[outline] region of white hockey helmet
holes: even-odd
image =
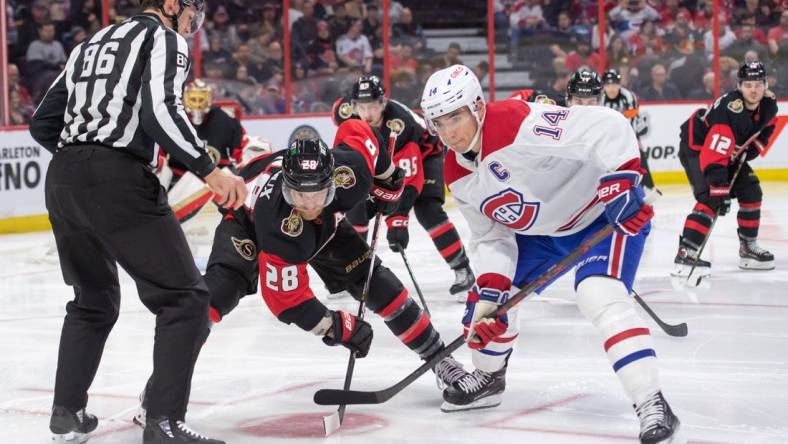
[[[479,116],[479,108],[477,104],[479,99],[484,103],[484,95],[480,82],[472,70],[466,66],[457,64],[433,73],[427,81],[421,100],[421,107],[431,133],[436,133],[432,120],[456,110],[464,106],[468,107],[481,126],[482,120]]]

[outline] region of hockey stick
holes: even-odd
[[[685,337],[688,333],[688,326],[685,322],[675,325],[667,324],[660,318],[656,314],[646,303],[634,289],[631,292],[636,301],[659,326],[664,332],[670,336],[677,337]]]
[[[708,231],[701,244],[698,250],[698,252],[685,282],[685,284],[690,284],[690,279],[700,260],[701,255],[704,249],[719,216],[719,208],[715,213]],[[730,186],[732,188],[746,160],[746,155],[744,152],[749,144],[762,132],[759,131],[751,136],[744,144],[737,148],[739,153],[734,154],[734,157],[740,156],[738,158],[739,163],[730,182]],[[703,276],[697,278],[694,285],[697,288],[700,284]]]
[[[428,316],[431,317],[431,315],[422,292],[419,286],[413,273],[408,260],[405,253],[404,249],[400,250],[404,263],[413,283],[422,305],[422,307]]]
[[[366,281],[362,291],[362,295],[357,316],[358,319],[363,319],[365,302],[369,294],[375,263],[375,250],[377,245],[382,218],[382,213],[377,211],[375,218],[370,249],[370,266]],[[330,435],[340,428],[346,411],[346,403],[340,403],[337,411],[332,414],[323,417],[324,432],[326,437]],[[355,364],[355,355],[352,351],[349,356],[345,379],[343,387],[343,391],[349,391],[350,386]],[[387,151],[391,156],[396,144],[397,133],[391,130],[388,142]]]
[[[443,359],[461,347],[465,342],[464,336],[460,335],[443,349],[411,373],[391,387],[377,391],[355,391],[332,389],[322,389],[317,391],[314,396],[314,402],[319,405],[378,404],[385,402],[400,392],[432,368]],[[506,303],[502,304],[489,318],[494,318],[504,314],[514,306],[575,264],[579,258],[600,242],[612,234],[614,230],[613,225],[608,225],[584,241],[563,259],[551,267],[539,277],[511,297]]]

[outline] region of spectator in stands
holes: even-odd
[[[55,39],[55,25],[50,22],[39,25],[39,38],[31,43],[26,52],[26,60],[29,65],[35,64],[35,68],[33,72],[39,72],[39,70],[53,70],[60,71],[64,68],[67,58],[63,47],[61,43]]]
[[[740,24],[740,28],[735,32],[738,39],[741,35],[741,26],[748,25],[752,27],[753,38],[759,43],[764,46],[768,45],[768,39],[766,33],[756,25],[756,20],[755,16],[750,14],[751,15],[743,15],[740,19],[739,26]]]
[[[20,107],[25,111],[30,111],[28,118],[32,116],[32,112],[35,108],[35,106],[31,96],[27,88],[20,83],[20,74],[18,66],[13,63],[9,63],[7,67],[8,92],[14,91],[18,94]]]
[[[780,18],[780,25],[770,28],[767,35],[768,39],[768,45],[769,53],[773,56],[779,56],[785,59],[788,54],[788,8],[782,11]]]
[[[477,63],[472,69],[477,78],[482,83],[484,79],[489,73],[489,62],[482,60]]]
[[[263,107],[264,114],[283,114],[285,111],[285,103],[282,91],[281,90],[280,84],[274,81],[270,81],[265,87],[261,98]]]
[[[274,76],[284,71],[284,67],[283,50],[281,43],[277,41],[272,41],[269,45],[267,51],[267,63],[271,69]]]
[[[688,99],[699,100],[710,100],[714,98],[714,82],[715,76],[713,72],[708,72],[703,75],[702,82],[702,87],[697,88],[691,91],[690,92],[687,97]]]
[[[411,72],[415,78],[417,62],[413,56],[413,48],[409,44],[403,43],[403,44],[392,46],[390,50],[390,68],[391,72],[406,71]]]
[[[609,15],[612,20],[617,23],[617,28],[624,38],[627,39],[632,35],[639,32],[641,24],[647,20],[654,21],[658,21],[660,17],[659,13],[644,0],[619,0],[618,5],[609,11]]]
[[[45,0],[36,0],[29,9],[20,7],[20,13],[21,19],[17,24],[18,43],[17,44],[17,56],[23,56],[27,48],[34,40],[38,39],[38,30],[41,24],[52,22],[51,21],[48,5]]]
[[[745,53],[749,51],[753,51],[757,54],[755,59],[762,61],[766,61],[767,51],[766,47],[756,40],[754,36],[754,28],[752,25],[744,24],[739,27],[738,36],[734,42],[723,51],[721,52],[737,60],[744,60]]]
[[[301,61],[306,59],[307,48],[317,37],[317,20],[314,15],[315,9],[315,5],[314,0],[306,0],[303,5],[303,15],[293,23],[291,34],[291,42],[294,60]]]
[[[421,54],[426,45],[426,41],[422,27],[414,21],[412,12],[410,8],[403,8],[400,17],[399,22],[392,25],[392,42],[408,43],[413,46],[415,54]]]
[[[303,11],[304,0],[290,0],[290,6],[288,10],[288,29],[292,30],[292,26],[297,20],[303,16]]]
[[[569,13],[572,5],[572,0],[545,0],[542,2],[543,16],[545,21],[550,27],[558,27],[559,15],[562,12]]]
[[[373,54],[371,46],[367,37],[362,34],[362,21],[359,19],[355,19],[347,33],[341,36],[336,43],[336,53],[338,58],[345,66],[354,67],[362,67],[364,72],[371,72]]]
[[[233,61],[233,54],[222,46],[222,40],[221,36],[217,34],[212,34],[209,39],[209,50],[203,53],[203,58],[206,63],[212,63],[222,71],[221,78],[231,78],[231,76],[234,72],[232,61]]]
[[[718,43],[720,52],[724,51],[736,41],[736,35],[728,24],[727,15],[721,12],[719,15],[719,30],[720,28]],[[710,61],[713,57],[714,43],[714,34],[711,28],[704,33],[704,43],[706,56]]]
[[[391,96],[409,108],[420,108],[420,98],[422,86],[416,83],[415,71],[402,69],[393,72],[391,79],[392,83]]]
[[[779,98],[783,98],[788,96],[788,85],[780,84],[779,81],[779,71],[774,68],[770,68],[767,73],[767,81],[768,89],[778,96]]]
[[[259,33],[255,38],[249,40],[247,43],[250,53],[250,59],[255,63],[264,63],[267,59],[267,53],[269,45],[273,40],[273,32],[269,30],[269,31]]]
[[[650,20],[645,20],[641,25],[639,32],[632,35],[629,39],[628,46],[635,57],[652,56],[658,56],[665,52],[664,43],[655,22]]]
[[[339,1],[333,8],[333,15],[329,19],[329,24],[333,32],[333,36],[335,40],[347,32],[352,24],[352,18],[348,15],[345,1]]]
[[[265,3],[262,8],[262,20],[258,27],[259,33],[263,34],[267,33],[271,33],[271,40],[283,40],[283,29],[281,24],[281,20],[277,16],[277,5],[272,3]],[[265,43],[266,47],[270,41]]]
[[[67,41],[67,45],[65,49],[67,54],[70,54],[74,47],[75,47],[83,42],[87,39],[87,34],[84,28],[77,25],[72,27]]]
[[[317,24],[317,37],[307,49],[307,68],[320,74],[329,74],[335,72],[337,68],[336,57],[334,51],[335,44],[328,21],[320,20]]]
[[[308,112],[312,103],[317,100],[319,91],[319,83],[313,78],[308,78],[308,70],[306,64],[302,63],[297,63],[293,65],[292,100],[292,108],[293,112],[298,113]]]
[[[9,125],[23,125],[28,124],[35,108],[23,106],[20,93],[18,89],[12,88],[9,93]]]
[[[391,23],[399,23],[401,16],[402,12],[405,8],[400,1],[392,0],[389,7],[389,19]]]
[[[607,59],[610,66],[628,65],[631,57],[622,36],[616,35],[610,40],[607,54]]]
[[[601,62],[598,55],[592,52],[591,49],[590,36],[588,30],[584,30],[583,32],[577,33],[575,39],[576,49],[565,55],[565,69],[570,72],[573,72],[582,66],[586,66],[593,70],[599,72],[601,68]]]
[[[273,74],[270,67],[263,63],[255,63],[252,59],[249,47],[246,43],[240,43],[232,56],[236,69],[236,77],[237,79],[238,68],[244,67],[246,71],[246,76],[255,82],[263,82],[269,79]]]
[[[374,3],[372,3],[367,6],[367,14],[363,21],[362,31],[370,40],[370,41],[374,40],[375,36],[379,29],[382,25],[378,6]],[[373,43],[373,47],[375,46]]]
[[[746,15],[751,15],[754,17],[759,11],[759,0],[745,0],[734,12],[734,17],[736,22],[741,23],[741,19]]]
[[[366,15],[366,6],[363,0],[348,0],[345,4],[346,9],[349,16],[354,19],[363,19]]]
[[[680,0],[665,0],[664,4],[660,7],[658,11],[660,15],[659,24],[661,28],[668,31],[672,29],[674,21],[681,11],[686,11],[686,8],[681,7]]]
[[[537,29],[542,27],[545,22],[542,9],[539,0],[518,0],[514,5],[509,18],[510,22],[510,42],[511,46],[510,51],[515,59],[521,36],[533,34]]]
[[[212,19],[206,26],[208,34],[210,39],[219,38],[220,47],[230,53],[240,42],[235,24],[231,23],[226,9],[223,5],[219,5],[214,12]]]
[[[779,21],[781,11],[788,10],[785,6],[784,2],[782,7],[773,5],[772,0],[762,0],[760,3],[759,10],[756,14],[756,26],[767,28],[778,25]]]
[[[461,51],[461,47],[459,43],[455,42],[451,42],[448,46],[446,51],[442,58],[442,68],[447,68],[454,65],[459,64],[464,64],[460,57]]]
[[[666,67],[660,63],[656,63],[651,69],[651,84],[642,92],[641,96],[644,100],[655,101],[676,100],[681,98],[679,90],[673,83],[668,81]]]
[[[102,28],[102,4],[100,0],[84,0],[82,1],[72,1],[70,7],[69,22],[71,26],[75,25],[80,26],[85,30],[88,35],[92,35]]]

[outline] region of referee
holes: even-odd
[[[190,67],[186,38],[199,29],[204,17],[205,0],[141,0],[143,13],[101,30],[72,51],[65,68],[48,91],[29,125],[33,138],[54,154],[48,172],[44,192],[65,282],[74,288],[75,298],[68,303],[60,340],[53,406],[50,426],[55,442],[83,442],[97,426],[97,417],[86,413],[87,393],[98,368],[106,339],[118,317],[120,298],[117,263],[135,280],[141,302],[156,315],[152,387],[147,393],[148,414],[143,437],[143,443],[223,443],[203,437],[190,429],[184,421],[194,364],[207,332],[208,290],[196,267],[184,235],[167,202],[166,194],[150,168],[158,156],[154,141],[206,182],[223,208],[240,208],[248,194],[241,178],[217,170],[184,111],[181,100],[182,88]]]

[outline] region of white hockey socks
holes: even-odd
[[[604,348],[613,367],[624,389],[635,404],[639,405],[660,389],[659,385],[656,355],[652,338],[642,319],[635,312],[632,301],[623,283],[618,280],[601,276],[592,276],[583,280],[577,287],[577,302],[580,310],[586,318],[590,320],[604,339]]]

